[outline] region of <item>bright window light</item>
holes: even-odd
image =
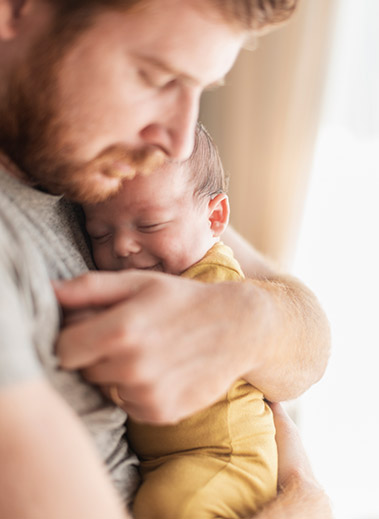
[[[293,271],[316,292],[331,321],[333,350],[326,376],[300,400],[300,428],[316,474],[330,496],[334,506],[336,519],[379,519],[379,311],[379,33],[378,29],[379,7],[377,0],[343,0],[340,4],[335,46],[331,64],[324,114],[317,143],[309,193]]]

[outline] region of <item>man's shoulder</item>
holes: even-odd
[[[59,314],[44,257],[40,247],[40,239],[38,229],[33,223],[28,208],[29,204],[33,204],[33,198],[28,200],[25,194],[30,190],[4,174],[0,178],[1,182],[0,207],[0,352],[1,361],[0,385],[9,382],[21,381],[30,376],[42,373],[41,354],[50,349],[52,354],[52,347],[59,323]]]
[[[22,243],[17,239],[17,229],[0,206],[0,350],[0,386],[11,383],[20,382],[32,376],[39,375],[42,371],[33,343],[34,331],[33,321],[34,307],[34,299],[31,289],[25,259],[27,257],[28,251],[22,247]]]
[[[17,265],[22,264],[26,255],[27,251],[23,250],[22,243],[19,237],[19,233],[18,228],[13,219],[6,206],[1,203],[1,197],[0,199],[0,268],[2,271],[7,270],[9,274],[14,273],[16,276]]]
[[[0,169],[0,183],[1,187],[0,202],[0,220],[2,220],[2,231],[5,227],[17,240],[22,242],[27,249],[34,252],[45,266],[51,278],[69,278],[80,274],[93,267],[88,245],[83,234],[83,227],[80,221],[80,208],[60,197],[49,194],[24,184]]]

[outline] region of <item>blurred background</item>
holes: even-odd
[[[305,281],[317,295],[328,315],[332,329],[333,349],[328,369],[323,379],[295,403],[296,417],[316,474],[332,499],[336,519],[379,519],[378,489],[379,485],[379,304],[379,231],[379,0],[300,0],[299,9],[290,23],[257,41],[257,49],[244,51],[229,76],[223,89],[205,95],[200,118],[210,131],[219,147],[225,168],[231,176],[230,194],[233,225],[262,252],[275,261],[277,265]]]

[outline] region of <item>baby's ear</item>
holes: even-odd
[[[218,237],[223,233],[226,228],[228,224],[230,211],[229,206],[228,196],[224,193],[220,193],[210,200],[208,207],[208,218],[211,230],[214,237]]]

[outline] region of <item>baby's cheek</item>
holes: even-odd
[[[153,255],[160,258],[164,259],[170,256],[173,242],[173,236],[172,238],[163,233],[155,233],[150,235],[149,243],[146,244],[146,249]]]
[[[194,261],[192,256],[187,250],[183,248],[179,248],[172,254],[168,261],[171,274],[180,275],[197,261]]]
[[[105,248],[99,245],[94,245],[93,248],[93,258],[97,269],[102,270],[110,270],[112,269],[111,262],[111,258],[108,251],[104,249]]]

